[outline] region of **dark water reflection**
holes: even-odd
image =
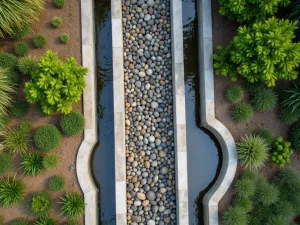
[[[187,135],[188,165],[189,204],[190,225],[194,225],[203,224],[202,200],[205,194],[212,185],[220,169],[221,156],[219,153],[219,147],[213,139],[211,135],[202,128],[200,122],[200,105],[198,66],[198,44],[197,37],[198,33],[197,26],[197,16],[195,0],[184,0],[183,3],[184,49],[185,61],[184,65],[185,73],[186,109]]]
[[[93,164],[94,175],[97,181],[100,192],[99,194],[100,224],[105,225],[112,225],[116,224],[115,211],[116,213],[115,205],[114,160],[114,132],[113,101],[112,56],[111,23],[110,0],[95,0],[96,40],[97,72],[97,94],[98,105],[97,109],[98,117],[98,134],[99,141],[94,153]]]

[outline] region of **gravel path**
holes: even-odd
[[[175,158],[174,147],[172,81],[171,46],[170,1],[166,0],[128,0],[123,2],[123,30],[125,87],[126,125],[127,189],[127,223],[133,225],[176,224]]]

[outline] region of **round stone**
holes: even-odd
[[[151,219],[147,221],[147,225],[155,225],[155,221]]]
[[[159,104],[157,102],[153,101],[151,103],[151,107],[154,109],[158,108]]]
[[[152,36],[150,34],[146,34],[145,36],[146,40],[151,41],[152,40]]]
[[[146,196],[149,201],[154,201],[156,197],[155,192],[151,191],[148,191],[146,195]]]
[[[146,198],[145,194],[140,192],[138,192],[137,195],[138,199],[143,200],[147,199]]]
[[[168,168],[166,167],[162,167],[160,171],[160,173],[164,175],[168,173]]]
[[[148,0],[147,3],[147,4],[149,7],[153,7],[155,3],[154,4],[154,0]]]

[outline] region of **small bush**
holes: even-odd
[[[267,143],[268,144],[271,146],[274,140],[274,136],[272,130],[263,128],[263,129],[258,130],[257,135],[263,138]]]
[[[10,122],[11,118],[8,116],[0,116],[0,131],[3,131],[6,127],[9,122]]]
[[[23,157],[21,164],[21,168],[23,169],[25,175],[29,175],[33,176],[37,175],[43,171],[44,170],[43,161],[43,156],[38,153],[26,153],[28,154],[24,154]]]
[[[272,204],[276,202],[278,200],[279,196],[279,190],[274,185],[269,183],[265,181],[261,181],[257,183],[257,187],[255,195],[255,198],[256,202],[262,203],[262,204],[267,206]]]
[[[37,59],[34,57],[30,56],[26,56],[24,57],[19,59],[18,62],[18,69],[22,74],[26,75],[30,75],[33,71],[37,69]]]
[[[65,34],[61,34],[60,37],[60,42],[64,44],[67,44],[69,42],[70,38],[70,36],[68,34],[64,33]]]
[[[291,126],[288,134],[289,139],[291,143],[291,147],[295,150],[299,151],[300,149],[300,121],[297,122]]]
[[[23,117],[28,111],[28,106],[27,102],[22,101],[18,101],[20,102],[17,102],[13,104],[11,112],[12,114],[13,115],[17,117]]]
[[[84,200],[81,194],[75,193],[67,193],[65,196],[61,197],[61,201],[60,203],[62,204],[61,208],[61,212],[66,216],[70,218],[74,218],[82,216],[84,213],[85,205]]]
[[[51,23],[54,28],[58,28],[61,27],[62,23],[63,22],[61,18],[57,17],[55,17],[53,18]]]
[[[12,95],[15,89],[14,88],[11,82],[7,76],[6,75],[7,70],[5,69],[0,68],[0,100],[1,98],[0,107],[0,116],[4,117],[8,116],[8,112],[7,108],[11,106],[12,99]],[[2,121],[0,121],[0,125],[4,125],[4,123],[1,124]]]
[[[30,225],[30,224],[27,220],[23,219],[18,219],[14,220],[11,224],[12,225]]]
[[[75,220],[71,220],[69,221],[65,224],[63,225],[79,225],[81,224],[77,221]]]
[[[69,135],[76,135],[82,132],[84,128],[85,122],[84,118],[82,114],[78,112],[71,112],[70,114],[64,115],[62,117],[60,121],[60,126],[64,134]]]
[[[291,149],[290,148],[291,143],[289,142],[284,142],[282,137],[280,136],[281,137],[277,137],[272,147],[272,162],[282,168],[286,163],[290,163],[290,157],[293,153],[293,150]]]
[[[36,35],[33,39],[33,45],[37,48],[42,48],[46,45],[47,41],[45,37],[46,36],[44,36],[40,34]]]
[[[14,129],[12,130],[8,130],[4,132],[3,141],[2,143],[4,147],[8,152],[16,154],[25,153],[29,146],[29,135],[28,133],[23,131],[23,130],[18,129]]]
[[[276,215],[280,216],[282,218],[286,218],[284,219],[290,220],[296,216],[296,213],[294,208],[292,204],[288,201],[284,200],[279,200],[274,206],[274,210]]]
[[[29,121],[22,121],[21,123],[20,121],[19,128],[20,130],[24,132],[29,133],[32,128],[32,123]]]
[[[50,196],[47,192],[34,192],[30,198],[29,202],[29,206],[31,213],[35,216],[40,216],[47,215],[51,207],[52,202]]]
[[[55,225],[57,224],[55,220],[47,216],[43,217],[42,217],[37,220],[34,224],[35,225]]]
[[[251,212],[253,208],[253,204],[251,199],[247,198],[235,198],[233,202],[234,206],[234,207],[238,207],[242,209],[247,213]]]
[[[5,70],[1,70],[1,74],[4,74],[6,75],[13,84],[19,84],[21,80],[20,77],[20,75],[16,72],[17,68],[17,57],[11,54],[7,53],[0,53],[0,67],[3,67],[1,68],[6,69],[5,73],[3,71]],[[1,75],[3,76],[5,75]]]
[[[289,108],[281,107],[280,111],[279,112],[279,117],[281,121],[282,122],[287,125],[289,125],[295,123],[300,117],[300,113],[296,111],[292,112],[291,112]]]
[[[15,49],[15,54],[20,57],[27,55],[29,52],[30,48],[28,44],[24,42],[20,42],[16,43],[15,47],[14,51]]]
[[[22,199],[24,198],[25,186],[21,181],[14,178],[12,179],[8,178],[7,180],[1,180],[0,183],[0,202],[4,207],[8,207],[14,205],[19,204]]]
[[[247,170],[245,171],[240,175],[239,179],[241,180],[245,179],[250,180],[254,183],[258,180],[259,176],[258,172],[256,171]]]
[[[243,167],[251,169],[257,169],[260,167],[267,161],[268,157],[268,146],[263,138],[256,136],[248,135],[250,136],[243,136],[241,140],[237,142],[237,155],[239,162]]]
[[[63,189],[65,185],[65,181],[63,177],[58,176],[55,176],[51,177],[48,183],[48,189],[52,191],[59,191],[63,190]]]
[[[254,82],[254,83],[247,81],[245,81],[245,86],[249,94],[254,95],[258,92],[263,89],[265,89],[265,85],[263,81]]]
[[[245,211],[245,210],[239,207],[229,207],[227,211],[225,212],[223,217],[224,223],[224,225],[246,225],[247,223],[247,215]]]
[[[241,101],[244,95],[244,93],[243,88],[237,85],[235,85],[231,87],[226,89],[226,91],[225,95],[228,101],[234,103],[236,103]]]
[[[266,112],[271,110],[275,108],[277,105],[278,98],[276,93],[271,89],[262,89],[255,94],[251,102],[255,110]]]
[[[64,0],[53,0],[54,5],[58,8],[62,8],[64,6],[65,2]]]
[[[255,182],[254,182],[250,179],[240,179],[236,181],[235,186],[235,191],[238,198],[247,198],[252,197],[255,191]]]
[[[56,168],[59,160],[57,155],[53,154],[49,154],[45,156],[43,160],[43,165],[45,169]]]
[[[39,128],[34,135],[34,142],[38,149],[42,151],[48,151],[54,149],[59,146],[61,139],[61,135],[57,128],[53,125],[46,125]]]
[[[240,103],[236,105],[235,105],[232,110],[232,117],[234,121],[239,123],[240,122],[247,122],[251,120],[254,114],[253,110],[251,106],[245,103]]]
[[[23,27],[19,28],[14,28],[11,37],[15,39],[22,39],[28,36],[30,30],[30,26],[27,24],[26,23]]]
[[[10,171],[13,167],[13,161],[10,155],[6,153],[2,152],[0,152],[0,175],[2,175]]]

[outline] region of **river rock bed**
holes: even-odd
[[[171,33],[170,12],[170,1],[166,0],[122,0],[123,20],[124,67],[125,91],[126,154],[127,184],[127,223],[133,225],[176,224],[175,154],[174,147],[173,114],[172,79]]]

